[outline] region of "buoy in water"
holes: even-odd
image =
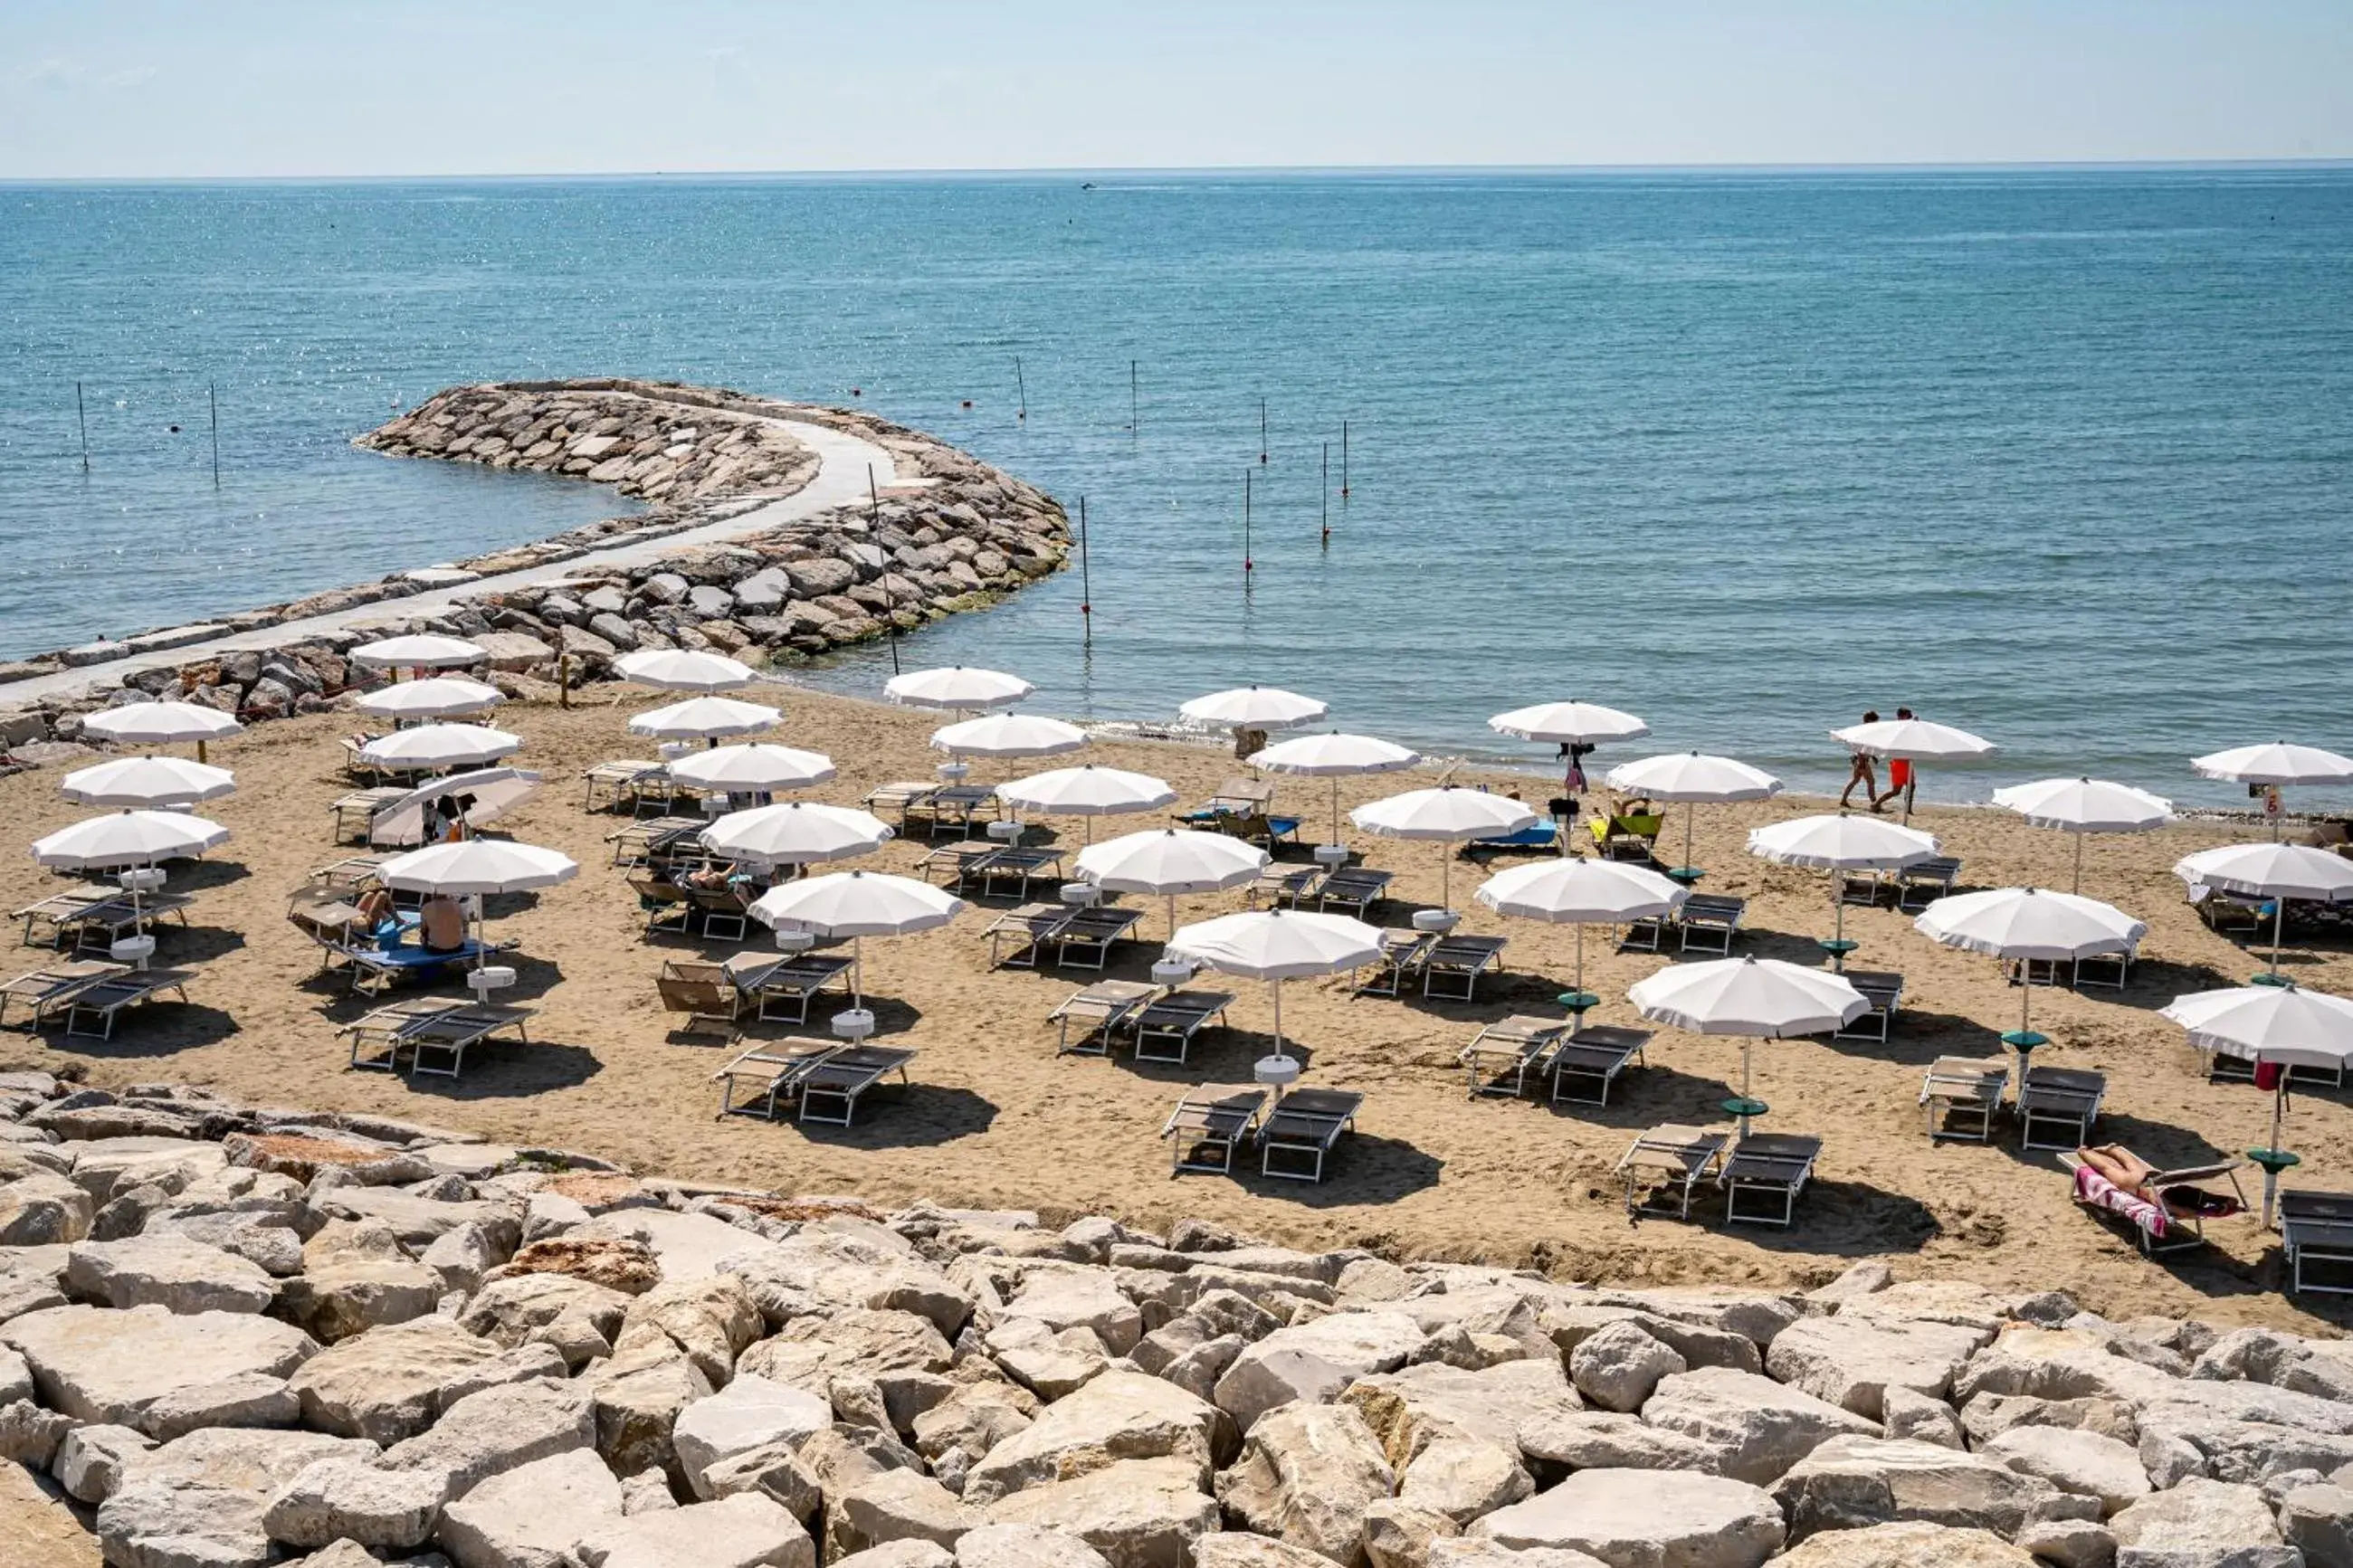
[[[853,386],[850,390],[850,395],[853,397],[859,397],[862,395],[862,388]]]
[[[974,406],[972,399],[965,399],[961,401],[961,408],[969,409]]]

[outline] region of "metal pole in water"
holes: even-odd
[[[1091,642],[1092,618],[1091,565],[1089,554],[1089,536],[1085,496],[1079,497],[1080,513],[1080,548],[1082,585],[1082,642]]]
[[[881,580],[886,601],[886,636],[889,643],[894,676],[901,672],[894,597],[890,585],[891,558],[886,550]],[[875,536],[876,549],[883,549],[879,537],[879,493],[871,463],[866,466],[870,487],[870,528]]]
[[[216,489],[219,488],[220,475],[216,387],[215,384],[208,383],[208,404],[210,412],[213,481]]]
[[[1138,387],[1137,362],[1131,358],[1131,421],[1130,426],[1132,439],[1135,437],[1140,428],[1140,407]]]
[[[1261,448],[1259,458],[1260,464],[1264,465],[1268,462],[1269,437],[1268,433],[1268,406],[1266,398],[1261,397]]]
[[[77,416],[80,439],[81,465],[82,470],[86,475],[90,469],[82,382],[76,382]]]
[[[1322,447],[1321,491],[1321,538],[1323,545],[1327,548],[1330,535],[1329,516],[1329,444],[1326,440]]]
[[[1343,422],[1342,458],[1342,483],[1339,493],[1345,503],[1350,494],[1348,468],[1349,437],[1348,423],[1345,418]]]
[[[1020,356],[1015,355],[1015,362],[1019,405],[1018,419],[1026,423],[1027,413],[1026,399],[1026,384]]]
[[[1252,470],[1245,468],[1244,526],[1244,559],[1243,563],[1246,585],[1254,568],[1251,552],[1251,512]]]

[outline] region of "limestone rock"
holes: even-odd
[[[69,1248],[61,1244],[17,1247],[0,1246],[0,1323],[37,1310],[67,1304],[62,1284]]]
[[[955,1553],[955,1568],[1109,1568],[1101,1554],[1077,1537],[1055,1531],[1014,1524],[983,1524],[965,1531],[957,1542]],[[1273,1563],[1250,1564],[1235,1562],[1221,1563],[1205,1554],[1208,1543],[1225,1539],[1221,1534],[1204,1537],[1196,1550],[1195,1568],[1277,1568]]]
[[[409,1548],[424,1543],[437,1522],[443,1499],[437,1477],[423,1472],[385,1469],[364,1460],[334,1457],[311,1463],[275,1493],[268,1504],[264,1522],[270,1538],[299,1548],[316,1549],[347,1539],[370,1547]]]
[[[1035,1525],[1076,1536],[1103,1555],[1113,1568],[1185,1568],[1195,1542],[1219,1527],[1219,1506],[1198,1489],[1198,1473],[1192,1463],[1176,1458],[1118,1461],[1076,1477],[1033,1487],[1001,1499],[987,1508],[987,1522]]]
[[[159,1185],[168,1193],[178,1193],[205,1175],[221,1169],[227,1162],[219,1145],[174,1137],[132,1135],[93,1138],[79,1144],[74,1154],[72,1179],[95,1203],[102,1204],[139,1185]]]
[[[1461,1525],[1528,1498],[1535,1489],[1516,1449],[1469,1438],[1442,1438],[1426,1447],[1406,1469],[1398,1490],[1399,1500],[1443,1514]]]
[[[2099,1499],[2104,1515],[2111,1515],[2147,1494],[2152,1489],[2137,1448],[2098,1433],[2029,1426],[2010,1428],[1980,1446],[1980,1451],[2025,1474],[2038,1476],[2064,1490]]]
[[[390,1226],[378,1222],[330,1221],[303,1246],[303,1272],[282,1286],[284,1314],[330,1346],[380,1326],[402,1323],[431,1314],[447,1286],[438,1271],[407,1257]]]
[[[1776,1561],[1786,1568],[2037,1568],[2032,1555],[1984,1530],[1950,1528],[1923,1521],[1888,1522],[1861,1529],[1832,1531],[1814,1536]]]
[[[818,1519],[823,1500],[818,1480],[791,1443],[778,1441],[710,1462],[698,1472],[691,1471],[698,1497],[713,1499],[755,1490],[773,1500],[806,1525]]]
[[[1020,1388],[989,1380],[960,1384],[946,1398],[914,1417],[911,1425],[914,1447],[927,1458],[935,1461],[951,1450],[960,1450],[974,1460],[1029,1426],[1039,1402]]]
[[[1783,1517],[1767,1492],[1739,1480],[1683,1472],[1634,1472],[1604,1469],[1577,1472],[1546,1492],[1483,1518],[1468,1533],[1515,1550],[1552,1548],[1586,1553],[1614,1568],[1757,1568],[1783,1545]],[[1433,1549],[1431,1568],[1439,1568],[1440,1554]]]
[[[379,1461],[385,1468],[428,1474],[437,1479],[444,1503],[464,1496],[491,1478],[593,1445],[595,1431],[592,1405],[586,1391],[561,1381],[543,1380],[482,1389],[455,1400],[428,1430],[391,1447]]]
[[[1714,1471],[1721,1467],[1724,1452],[1715,1443],[1642,1422],[1636,1417],[1611,1413],[1571,1412],[1523,1421],[1517,1432],[1520,1448],[1525,1458],[1576,1469],[1677,1469]]]
[[[722,1270],[720,1266],[733,1258],[764,1255],[777,1244],[705,1214],[677,1212],[657,1207],[632,1207],[602,1214],[574,1234],[633,1238],[649,1246],[659,1263],[663,1280],[673,1281],[706,1278]]]
[[[117,1486],[97,1511],[96,1529],[109,1563],[130,1568],[216,1568],[269,1563],[275,1554],[264,1522],[269,1501],[277,1491],[315,1461],[337,1458],[364,1458],[374,1453],[373,1446],[312,1433],[223,1429],[195,1432],[146,1453],[124,1456]]]
[[[1325,1568],[1331,1560],[1303,1548],[1242,1531],[1229,1530],[1203,1536],[1194,1548],[1194,1568]]]
[[[2117,1550],[2112,1532],[2103,1523],[2081,1520],[2050,1520],[2030,1522],[2015,1538],[2018,1548],[2059,1568],[2114,1568]],[[1817,1538],[1827,1542],[1837,1540],[1838,1535]]]
[[[166,1442],[195,1430],[216,1426],[282,1427],[296,1426],[301,1415],[300,1401],[287,1379],[248,1372],[208,1384],[182,1387],[164,1394],[149,1405],[141,1417],[142,1427],[158,1442]]]
[[[2253,1487],[2194,1479],[2132,1503],[2108,1521],[2117,1544],[2117,1568],[2300,1568],[2302,1554],[2284,1542],[2260,1492]]]
[[[586,1376],[595,1406],[597,1450],[618,1473],[633,1473],[651,1466],[677,1474],[680,1462],[673,1446],[672,1431],[680,1412],[713,1393],[710,1381],[691,1360],[666,1346],[663,1351],[643,1350],[614,1357]]]
[[[801,1389],[784,1386],[754,1374],[744,1374],[717,1393],[686,1405],[678,1415],[671,1436],[680,1468],[699,1498],[715,1496],[704,1479],[704,1471],[717,1462],[774,1443],[790,1444],[830,1426],[833,1415],[828,1402]]]
[[[1606,1410],[1625,1413],[1637,1412],[1662,1378],[1689,1370],[1684,1358],[1630,1320],[1608,1325],[1584,1339],[1570,1355],[1569,1369],[1577,1390],[1588,1402]]]
[[[1775,1489],[1794,1541],[1825,1531],[1852,1530],[1883,1522],[1917,1521],[1959,1528],[1987,1529],[2005,1538],[2013,1537],[2030,1519],[2051,1516],[2058,1490],[2050,1482],[2012,1470],[1994,1458],[1912,1441],[1846,1436],[1831,1438],[1791,1468]]]
[[[814,1543],[797,1521],[770,1500],[752,1491],[720,1500],[600,1524],[582,1537],[575,1552],[586,1568],[816,1568]]]
[[[565,1275],[627,1295],[642,1293],[660,1282],[660,1266],[650,1247],[634,1237],[559,1236],[529,1241],[506,1261],[485,1271],[486,1281],[534,1274]]]
[[[26,1247],[78,1242],[89,1236],[98,1205],[87,1190],[68,1178],[47,1172],[33,1172],[0,1185],[0,1247]]]
[[[0,1406],[0,1460],[14,1460],[37,1471],[47,1469],[74,1425],[71,1417],[44,1409],[28,1399],[18,1399]]]
[[[438,1317],[370,1331],[330,1348],[312,1358],[290,1379],[307,1423],[321,1429],[391,1445],[426,1429],[439,1412],[474,1390],[552,1370],[548,1363],[529,1361]]]
[[[110,1306],[122,1308],[153,1304],[177,1313],[220,1312],[261,1313],[275,1300],[278,1288],[265,1270],[243,1258],[169,1232],[77,1244],[69,1254],[66,1280],[72,1294]]]
[[[1484,1536],[1435,1539],[1430,1544],[1427,1560],[1429,1568],[1606,1568],[1599,1560],[1583,1552],[1559,1548],[1509,1549]]]
[[[621,1292],[564,1274],[530,1274],[511,1278],[493,1278],[474,1296],[459,1320],[461,1328],[511,1347],[532,1342],[554,1346],[571,1367],[610,1353],[612,1336],[617,1332],[629,1299]]]
[[[1036,1319],[1054,1330],[1080,1328],[1091,1331],[1110,1355],[1124,1355],[1134,1347],[1142,1333],[1142,1315],[1134,1302],[1118,1289],[1110,1274],[1093,1269],[1033,1270],[1005,1310],[1010,1315]]]
[[[828,1492],[825,1500],[826,1547],[828,1560],[896,1541],[924,1540],[951,1548],[966,1530],[982,1521],[979,1515],[937,1480],[913,1468],[884,1470],[844,1489]]]
[[[82,1421],[143,1427],[142,1415],[155,1401],[176,1390],[212,1384],[246,1373],[281,1378],[296,1371],[319,1347],[295,1327],[247,1313],[175,1314],[155,1304],[121,1310],[71,1305],[28,1313],[0,1326],[0,1340],[24,1354],[44,1404]]]
[[[912,1313],[894,1310],[848,1310],[828,1317],[797,1318],[776,1336],[754,1344],[741,1356],[738,1369],[828,1396],[838,1377],[887,1386],[901,1373],[944,1373],[953,1360],[950,1348],[929,1320]]]
[[[1882,1416],[1885,1436],[1892,1438],[1910,1438],[1955,1448],[1967,1447],[1962,1428],[1956,1413],[1944,1402],[1897,1384],[1883,1389]]]
[[[1390,1496],[1396,1479],[1371,1430],[1355,1406],[1293,1404],[1269,1412],[1253,1425],[1238,1463],[1217,1477],[1217,1497],[1228,1515],[1252,1531],[1288,1542],[1346,1565],[1361,1561],[1365,1510],[1372,1501]]]
[[[1842,1312],[1839,1316],[1805,1318],[1778,1334],[1766,1358],[1767,1370],[1775,1378],[1869,1419],[1880,1419],[1884,1389],[1894,1385],[1941,1399],[1949,1390],[1955,1374],[1972,1354],[1992,1339],[1991,1331],[1930,1321],[1866,1317]],[[1870,1298],[1874,1303],[1885,1300],[1891,1292]]]
[[[125,1459],[152,1450],[153,1443],[130,1427],[109,1425],[79,1426],[64,1438],[52,1462],[51,1473],[67,1493],[78,1500],[93,1505],[102,1502],[117,1487]]]
[[[2301,1552],[2308,1568],[2353,1568],[2353,1490],[2340,1484],[2306,1484],[2287,1489],[2278,1504],[2277,1518],[2284,1540]]]
[[[445,1508],[433,1539],[460,1568],[565,1568],[567,1555],[581,1540],[621,1517],[621,1484],[593,1452],[576,1448],[492,1476]]]
[[[1645,1423],[1709,1443],[1722,1454],[1722,1474],[1757,1485],[1768,1484],[1822,1443],[1838,1435],[1876,1436],[1876,1425],[1839,1406],[1759,1375],[1704,1366],[1663,1379],[1642,1410]]]
[[[1388,1310],[1335,1314],[1277,1331],[1244,1349],[1217,1384],[1215,1403],[1246,1428],[1266,1411],[1297,1399],[1319,1404],[1337,1397],[1352,1381],[1368,1374],[1396,1371],[1421,1343],[1425,1331],[1406,1313]]]
[[[1392,1499],[1376,1500],[1366,1509],[1362,1546],[1371,1568],[1426,1568],[1431,1550],[1439,1541],[1455,1536],[1460,1531],[1451,1518]]]
[[[1046,1407],[1033,1423],[991,1449],[968,1474],[964,1496],[981,1508],[1024,1489],[1054,1480],[1082,1462],[1161,1460],[1187,1467],[1196,1488],[1206,1487],[1218,1454],[1220,1418],[1216,1408],[1163,1381],[1134,1373],[1106,1373],[1063,1400]]]
[[[663,1283],[635,1298],[626,1310],[617,1352],[632,1346],[642,1333],[659,1333],[690,1358],[715,1387],[724,1384],[733,1373],[736,1357],[760,1337],[764,1327],[763,1316],[738,1276],[718,1274]]]
[[[773,1247],[723,1258],[722,1268],[741,1279],[771,1324],[780,1327],[791,1318],[807,1312],[846,1308],[913,1313],[929,1320],[944,1337],[960,1333],[974,1307],[970,1294],[917,1255],[904,1240],[882,1226],[830,1223],[803,1230]]]

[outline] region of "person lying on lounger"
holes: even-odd
[[[699,890],[718,891],[750,884],[754,879],[735,864],[707,866],[690,873],[683,879],[684,885]]]
[[[397,939],[399,925],[394,901],[389,891],[379,883],[372,883],[356,900],[357,924],[367,933],[381,940]]]
[[[2158,1172],[2146,1162],[2122,1145],[2080,1146],[2075,1152],[2082,1163],[2118,1189],[2153,1203],[2159,1201],[2156,1193],[2147,1187],[2148,1179]]]

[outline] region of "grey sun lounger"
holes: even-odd
[[[1696,944],[1704,951],[1717,952],[1728,956],[1733,939],[1739,930],[1745,914],[1746,900],[1732,896],[1694,893],[1689,896],[1677,912],[1676,922],[1679,932],[1680,951],[1689,952]]]
[[[50,895],[11,912],[10,920],[23,921],[22,945],[33,945],[33,928],[37,924],[47,924],[50,929],[49,946],[62,946],[65,921],[117,896],[116,889],[84,886]]]
[[[534,1010],[524,1006],[469,1002],[456,1008],[420,1016],[401,1030],[393,1045],[394,1053],[404,1047],[409,1050],[412,1075],[459,1078],[466,1049],[511,1028],[520,1042],[528,1045],[527,1023]],[[446,1066],[427,1065],[428,1054],[448,1058]]]
[[[350,1069],[397,1071],[400,1031],[421,1018],[459,1010],[468,1005],[458,997],[412,996],[375,1006],[361,1016],[338,1027],[337,1037],[351,1038]]]
[[[1600,1025],[1583,1027],[1557,1042],[1543,1067],[1552,1082],[1551,1101],[1607,1105],[1611,1088],[1627,1067],[1642,1059],[1653,1032],[1620,1026]]]
[[[186,910],[195,902],[192,895],[155,891],[135,900],[122,893],[58,920],[56,932],[61,946],[69,933],[74,949],[110,946],[128,934],[141,934],[168,917],[176,918],[185,928],[187,922]]]
[[[332,816],[333,838],[338,844],[353,838],[365,840],[374,815],[384,807],[413,793],[406,787],[385,785],[361,789],[344,794],[331,803],[327,808]],[[354,818],[357,831],[353,831]]]
[[[2353,1268],[2353,1194],[2284,1190],[2277,1194],[2277,1213],[2287,1274],[2286,1288],[2291,1294],[2353,1294],[2353,1279],[2316,1280],[2307,1275],[2307,1268]]]
[[[741,1032],[737,1025],[747,999],[724,964],[711,962],[666,960],[656,976],[657,991],[665,1011],[685,1017],[676,1032],[688,1036],[709,1032],[719,1036],[731,1045]]]
[[[1938,856],[1897,869],[1893,875],[1896,907],[1903,910],[1923,910],[1930,903],[1954,890],[1963,864],[1958,858]]]
[[[975,828],[997,817],[995,787],[982,784],[957,784],[930,789],[922,795],[907,801],[901,808],[902,831],[910,834],[921,828],[927,839],[937,839],[943,833],[953,831],[958,837],[971,837]]]
[[[1337,905],[1346,908],[1361,917],[1372,904],[1384,897],[1395,873],[1361,867],[1343,867],[1329,872],[1316,889],[1318,909],[1327,910]]]
[[[607,806],[616,806],[628,800],[634,809],[640,798],[640,785],[666,774],[666,764],[659,761],[627,759],[601,763],[584,771],[584,809],[594,812],[597,807],[596,796],[600,787],[607,792]]]
[[[1703,1181],[1713,1175],[1731,1138],[1723,1131],[1683,1124],[1661,1124],[1639,1135],[1619,1161],[1616,1170],[1626,1177],[1625,1208],[1632,1215],[1665,1213],[1670,1203],[1676,1217],[1688,1219],[1694,1194]]]
[[[1515,1098],[1525,1093],[1527,1077],[1549,1050],[1572,1030],[1569,1020],[1526,1015],[1514,1015],[1482,1026],[1457,1056],[1466,1071],[1467,1092],[1472,1096],[1492,1095]]]
[[[1890,1037],[1893,1022],[1900,1007],[1904,981],[1901,973],[1890,972],[1846,971],[1845,978],[1869,1005],[1867,1010],[1834,1031],[1834,1038],[1873,1038],[1886,1044]]]
[[[1261,1120],[1256,1134],[1261,1152],[1262,1176],[1321,1183],[1328,1159],[1343,1135],[1352,1130],[1365,1097],[1358,1093],[1321,1088],[1295,1088],[1279,1097]]]
[[[1212,1022],[1221,1021],[1234,998],[1229,993],[1182,990],[1166,993],[1137,1012],[1129,1022],[1134,1037],[1135,1060],[1186,1065],[1194,1036]]]
[[[2203,1052],[2205,1075],[2211,1083],[2251,1084],[2254,1081],[2256,1063],[2251,1058],[2229,1056],[2220,1052]],[[2345,1068],[2342,1060],[2327,1063],[2298,1063],[2286,1068],[2290,1085],[2309,1085],[2339,1089],[2345,1087]]]
[[[814,1059],[797,1073],[798,1120],[847,1127],[852,1124],[860,1098],[895,1072],[904,1084],[907,1068],[918,1054],[914,1049],[860,1045],[841,1047]]]
[[[1050,847],[1005,847],[982,858],[973,869],[985,893],[1001,892],[1000,883],[1012,882],[1018,884],[1015,897],[1027,900],[1033,881],[1060,882],[1064,851]]]
[[[776,1121],[781,1105],[797,1101],[801,1076],[810,1065],[841,1048],[839,1040],[792,1036],[783,1040],[764,1043],[736,1055],[712,1075],[712,1081],[721,1084],[719,1116],[744,1115]]]
[[[2105,1087],[2105,1075],[2095,1071],[2032,1065],[2023,1072],[2015,1100],[2022,1148],[2070,1151],[2091,1142],[2091,1130],[2100,1112]]]
[[[994,858],[1007,852],[1006,847],[987,841],[961,840],[930,848],[916,861],[916,869],[926,882],[934,881],[935,875],[940,885],[959,890]]]
[[[1172,1176],[1187,1172],[1230,1174],[1236,1150],[1251,1137],[1269,1094],[1262,1089],[1220,1091],[1205,1088],[1188,1091],[1168,1116],[1159,1134],[1164,1141],[1172,1141]]]
[[[1115,1029],[1142,1009],[1156,995],[1158,987],[1144,983],[1106,979],[1092,984],[1072,994],[1050,1013],[1047,1021],[1059,1025],[1057,1055],[1071,1054],[1109,1056]],[[1075,1043],[1072,1037],[1072,1025],[1080,1026]]]
[[[1439,940],[1434,934],[1409,928],[1387,928],[1381,931],[1380,955],[1362,970],[1354,988],[1355,993],[1396,996],[1401,994],[1404,984],[1417,968],[1424,953]]]
[[[696,837],[710,824],[701,817],[663,816],[635,822],[606,837],[606,841],[614,846],[611,864],[617,867],[646,865],[684,842]]]
[[[662,876],[648,873],[626,878],[627,883],[637,897],[640,911],[646,915],[646,935],[664,933],[685,935],[690,930],[695,907],[688,889]]]
[[[132,972],[128,965],[96,960],[70,960],[56,963],[0,984],[0,1021],[5,1021],[8,1002],[20,1000],[32,1009],[24,1027],[37,1032],[52,1011],[64,1006],[79,992],[111,976]]]
[[[1296,909],[1315,900],[1327,874],[1322,866],[1269,865],[1247,889],[1247,903],[1256,909],[1262,900],[1270,905],[1288,904]]]
[[[1725,1196],[1725,1222],[1761,1224],[1786,1227],[1793,1222],[1795,1204],[1810,1181],[1822,1148],[1820,1138],[1797,1134],[1752,1132],[1732,1146],[1717,1181]]]
[[[1037,968],[1046,947],[1076,915],[1076,908],[1057,902],[1030,902],[1000,913],[983,931],[989,941],[989,967],[993,969],[1008,965]]]
[[[183,1004],[187,1000],[185,986],[195,974],[190,970],[159,968],[130,971],[99,980],[73,993],[66,1003],[66,1034],[75,1036],[110,1038],[118,1016],[128,1008],[142,1005],[167,992],[174,993]],[[86,1016],[99,1026],[94,1030],[81,1025]]]
[[[1466,1001],[1473,1000],[1478,977],[1498,964],[1508,939],[1498,936],[1476,935],[1449,935],[1440,937],[1421,953],[1418,962],[1424,996],[1445,995]],[[1449,988],[1442,992],[1434,989],[1442,977]],[[1451,988],[1458,982],[1461,987],[1458,995]]]
[[[852,965],[850,958],[832,953],[807,953],[781,957],[738,954],[723,965],[741,993],[754,1003],[757,1020],[806,1024],[812,1001],[829,987],[849,994],[848,976]]]
[[[1141,910],[1114,906],[1081,907],[1052,933],[1056,966],[1082,966],[1101,970],[1106,967],[1113,944],[1126,938],[1142,919]],[[1072,947],[1078,948],[1078,956],[1073,958]]]
[[[2010,1065],[2007,1059],[1946,1056],[1936,1058],[1925,1074],[1918,1098],[1930,1140],[1947,1138],[1983,1142],[1991,1139],[1993,1120],[2002,1106],[2009,1084]]]

